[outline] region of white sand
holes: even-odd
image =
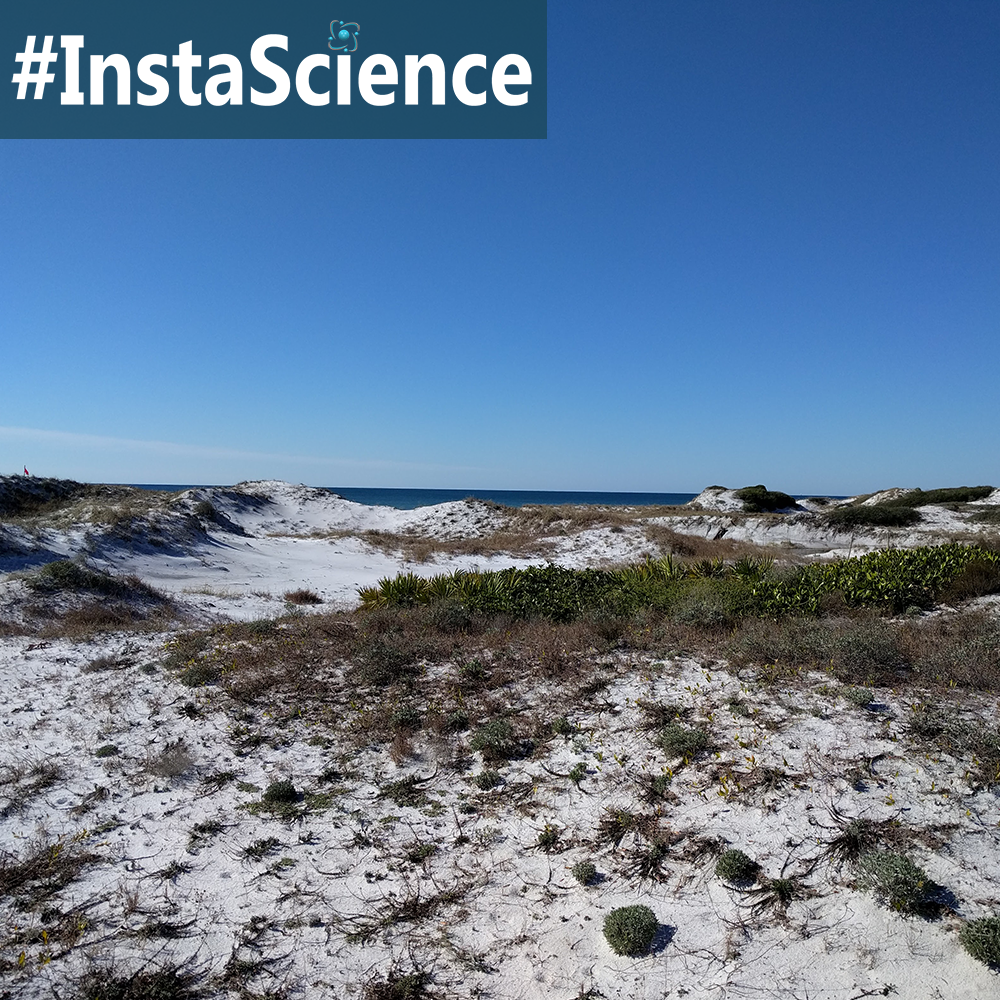
[[[681,659],[608,658],[609,687],[585,704],[547,706],[550,715],[568,714],[579,733],[550,742],[545,753],[503,768],[508,786],[524,785],[516,805],[442,767],[442,748],[430,738],[414,737],[418,758],[396,766],[381,745],[358,750],[326,745],[309,713],[248,754],[236,752],[236,726],[268,732],[267,718],[233,719],[215,688],[186,689],[159,667],[165,636],[112,635],[93,641],[10,639],[0,641],[0,665],[7,694],[0,707],[0,765],[58,762],[63,776],[22,806],[0,799],[0,846],[20,857],[37,841],[93,851],[100,860],[52,899],[64,912],[77,905],[87,926],[72,951],[42,940],[43,917],[4,897],[0,997],[47,999],[90,960],[114,959],[123,967],[187,960],[206,977],[219,976],[232,956],[267,961],[252,987],[305,997],[358,996],[371,975],[418,964],[431,972],[434,996],[518,998],[663,998],[846,1000],[890,994],[914,1000],[985,1000],[1000,994],[997,974],[969,957],[958,943],[956,914],[932,922],[896,915],[853,887],[851,867],[809,862],[837,831],[834,815],[898,820],[937,837],[937,846],[914,845],[910,855],[955,896],[955,913],[968,919],[1000,912],[1000,795],[968,786],[968,760],[917,752],[905,736],[908,694],[879,689],[877,711],[852,708],[825,674],[806,677],[792,688],[759,687],[725,669]],[[528,559],[451,557],[409,566],[354,538],[309,537],[314,531],[420,531],[444,537],[488,533],[501,518],[489,505],[461,502],[407,512],[365,507],[305,488],[270,482],[242,485],[241,492],[192,491],[191,503],[208,499],[247,534],[212,529],[207,542],[175,555],[102,543],[93,560],[178,594],[195,616],[247,620],[282,613],[285,590],[310,587],[334,607],[354,604],[356,588],[406,568],[425,575],[462,566],[526,564]],[[675,767],[640,728],[637,700],[679,704],[711,732],[719,751],[677,772],[663,813],[671,829],[686,835],[668,855],[663,883],[621,875],[622,859],[637,846],[632,834],[617,848],[588,844],[608,808],[639,809],[637,780]],[[684,853],[699,837],[718,838],[753,855],[768,876],[800,874],[810,893],[787,909],[754,915],[748,896],[716,879],[711,854]],[[653,954],[637,959],[614,956],[600,930],[611,908],[638,902],[651,906],[662,926]],[[242,809],[280,777],[302,789],[333,791],[330,806],[289,823]],[[635,532],[600,529],[563,539],[558,559],[575,566],[633,556],[646,544]],[[347,931],[409,894],[425,898],[457,887],[463,895],[425,918],[380,928],[366,944],[347,941]],[[791,776],[779,789],[740,793],[714,775],[723,764],[740,773],[759,765],[780,768]],[[412,773],[430,777],[423,807],[400,806],[377,795],[384,783]],[[816,551],[831,540],[797,527],[794,516],[775,528],[744,526],[747,539],[801,543]],[[179,741],[191,757],[179,774],[156,774],[158,755]],[[966,717],[998,726],[996,698],[967,696]],[[52,532],[43,540],[50,551],[70,552],[85,541],[83,528]],[[567,868],[589,856],[606,878],[587,889],[576,884]],[[145,939],[134,932],[156,919],[184,927],[177,939]],[[565,849],[547,855],[535,845],[547,823],[559,828]],[[260,861],[243,857],[245,847],[268,836],[280,842]],[[702,515],[685,528],[710,537],[724,515]],[[406,861],[406,850],[419,841],[439,847],[425,862]],[[121,657],[122,669],[86,672],[86,664],[105,655]],[[581,761],[588,769],[580,788],[560,775]],[[19,592],[17,579],[0,577],[0,602]],[[236,772],[232,782],[213,790],[204,779],[224,771]],[[329,787],[318,778],[332,764],[346,775]],[[198,824],[221,823],[218,833],[192,837]],[[734,696],[750,707],[745,717],[727,707]],[[158,874],[176,861],[187,867],[172,878]],[[121,752],[101,759],[94,751],[109,743]],[[516,709],[521,695],[501,693]],[[459,812],[471,800],[479,813]]]

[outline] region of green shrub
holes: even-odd
[[[970,955],[983,963],[994,965],[1000,965],[1000,917],[995,916],[970,921],[964,924],[959,931],[959,937],[960,941]]]
[[[560,838],[560,832],[558,828],[552,825],[547,823],[537,836],[537,845],[546,851],[551,851],[558,845]]]
[[[859,505],[839,507],[824,514],[822,519],[830,526],[840,528],[875,527],[907,527],[921,521],[921,514],[911,507],[874,505],[870,506]]]
[[[885,502],[893,506],[919,507],[936,504],[966,503],[983,499],[989,496],[993,491],[993,486],[977,486],[973,487],[943,488],[926,491],[919,489],[914,490],[894,500]]]
[[[624,616],[647,610],[667,611],[676,622],[704,626],[727,626],[743,617],[818,614],[832,594],[849,607],[887,608],[896,611],[929,606],[971,562],[982,563],[976,573],[991,577],[1000,561],[1000,553],[973,546],[950,544],[906,550],[882,550],[821,565],[813,564],[784,577],[775,576],[764,564],[731,569],[719,560],[710,560],[686,569],[666,558],[612,570],[572,570],[554,566],[479,572],[456,572],[426,580],[410,575],[359,591],[365,610],[458,599],[470,612],[526,618],[540,617],[563,623],[584,615]],[[364,683],[383,685],[399,679],[402,669],[415,661],[417,650],[401,648],[397,640],[377,634],[358,650],[357,677]],[[890,511],[889,518],[918,516],[911,507],[845,507],[829,514],[847,518],[866,517],[869,511]],[[462,674],[465,681],[477,680],[476,676]]]
[[[875,698],[874,692],[871,689],[854,687],[845,689],[842,694],[845,700],[858,707],[866,708],[874,702]]]
[[[185,666],[178,676],[181,683],[189,687],[198,687],[215,683],[222,677],[222,670],[218,664],[206,659],[197,659]]]
[[[917,912],[927,901],[929,882],[927,874],[904,855],[889,851],[870,850],[862,854],[857,861],[858,884],[861,889],[873,892],[880,902],[899,912],[906,913]]]
[[[715,868],[716,875],[723,880],[735,884],[745,883],[754,880],[759,869],[759,865],[740,849],[731,848],[724,851],[718,859]]]
[[[551,728],[553,735],[570,736],[576,732],[576,727],[565,717],[561,716],[552,721]]]
[[[484,760],[491,761],[509,760],[519,755],[520,746],[514,735],[513,729],[510,723],[504,719],[494,719],[477,728],[470,741],[471,748],[482,753]]]
[[[571,873],[578,883],[585,886],[591,884],[597,875],[597,868],[591,861],[585,860],[573,865],[571,869]]]
[[[762,484],[743,488],[735,492],[735,496],[743,501],[745,513],[760,513],[769,512],[796,507],[796,502],[793,497],[783,492],[767,490]]]
[[[672,758],[681,757],[691,757],[708,747],[709,741],[708,734],[701,728],[691,728],[678,723],[671,723],[661,729],[657,741],[667,756]]]
[[[613,951],[618,955],[639,956],[647,953],[654,940],[659,924],[653,911],[647,906],[641,904],[613,909],[605,919],[603,930],[605,937]]]
[[[105,758],[119,755],[121,751],[117,745],[112,744],[108,744],[100,747],[95,750],[95,756],[99,758]]]
[[[272,806],[292,804],[298,801],[299,795],[291,780],[283,779],[270,783],[263,793],[262,801],[265,805]]]
[[[473,781],[479,789],[486,791],[503,784],[503,778],[497,771],[489,769],[485,769],[473,778]]]

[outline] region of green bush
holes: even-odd
[[[978,486],[974,487],[943,488],[926,491],[919,489],[914,490],[894,500],[886,502],[893,506],[920,507],[935,504],[966,503],[984,499],[993,492],[993,486]]]
[[[814,564],[777,578],[767,565],[730,567],[718,560],[685,568],[668,559],[654,560],[614,570],[573,570],[552,566],[480,572],[457,572],[424,580],[410,574],[358,591],[365,610],[457,599],[471,612],[527,618],[540,617],[563,623],[584,615],[632,615],[648,609],[666,611],[679,623],[727,627],[733,620],[753,616],[817,614],[832,594],[849,607],[885,608],[897,612],[930,605],[970,563],[980,564],[976,574],[992,579],[1000,554],[980,547],[950,544],[902,550],[882,550],[821,565]],[[364,683],[385,684],[400,679],[403,667],[413,663],[417,650],[403,648],[392,638],[376,634],[358,649],[357,677]],[[905,519],[915,512],[911,508],[851,507],[840,511],[902,511]]]
[[[471,748],[482,753],[484,760],[491,761],[500,761],[507,760],[517,757],[520,752],[520,746],[514,735],[513,729],[510,723],[504,719],[494,719],[477,728],[470,741]]]
[[[970,955],[983,963],[994,965],[1000,965],[1000,917],[995,916],[970,921],[964,924],[959,931],[959,937],[960,941]]]
[[[752,881],[756,876],[760,866],[740,849],[731,848],[723,852],[718,859],[715,868],[716,875],[723,880],[734,884],[738,884]]]
[[[585,886],[591,884],[597,875],[597,870],[595,865],[589,860],[585,860],[573,865],[571,869],[571,873],[578,883]]]
[[[613,909],[605,919],[603,929],[605,937],[613,951],[618,955],[639,956],[647,953],[652,944],[659,924],[653,911],[647,906],[641,904]]]
[[[262,795],[262,802],[267,805],[283,805],[298,802],[299,794],[290,780],[284,779],[270,783]]]
[[[873,892],[879,901],[902,913],[916,912],[926,903],[929,881],[927,874],[904,855],[889,851],[870,850],[862,854],[857,861],[858,886],[864,890]]]
[[[546,851],[551,851],[558,845],[560,838],[560,832],[558,828],[550,824],[545,824],[544,828],[538,833],[537,840],[537,845]]]
[[[824,522],[833,527],[844,528],[869,527],[908,527],[920,521],[922,515],[916,510],[908,506],[859,505],[839,507],[823,515]]]
[[[497,771],[489,769],[484,769],[472,779],[479,789],[486,791],[503,784],[503,778]]]
[[[857,707],[866,708],[874,702],[875,698],[874,693],[870,688],[848,688],[842,692],[843,697],[849,702]]]
[[[658,738],[659,745],[667,756],[672,758],[681,757],[690,757],[707,748],[709,743],[708,735],[704,730],[697,728],[691,728],[678,723],[671,723],[661,729]]]
[[[744,502],[744,512],[753,513],[771,512],[796,507],[796,500],[784,492],[767,490],[762,484],[743,488],[735,492],[735,496]]]

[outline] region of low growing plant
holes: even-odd
[[[986,964],[995,966],[1000,965],[1000,916],[994,916],[969,921],[962,926],[959,932],[959,939],[966,951],[974,958]]]
[[[902,854],[889,851],[870,850],[862,854],[857,860],[857,881],[860,888],[874,893],[878,901],[901,913],[916,913],[927,901],[929,882],[926,872]]]
[[[759,865],[740,849],[731,848],[724,851],[718,859],[715,868],[716,875],[724,881],[734,884],[748,883],[754,880],[759,869]]]
[[[573,876],[579,884],[585,886],[591,884],[597,875],[597,868],[591,861],[585,860],[573,865],[570,871]]]
[[[605,919],[603,930],[605,937],[613,951],[618,955],[639,956],[646,954],[651,947],[659,925],[655,913],[647,906],[639,904],[613,909]]]

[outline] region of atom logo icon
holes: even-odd
[[[333,51],[342,52],[349,54],[355,52],[359,46],[357,36],[361,29],[357,22],[343,22],[335,19],[330,25],[330,35],[328,43],[328,48]]]

